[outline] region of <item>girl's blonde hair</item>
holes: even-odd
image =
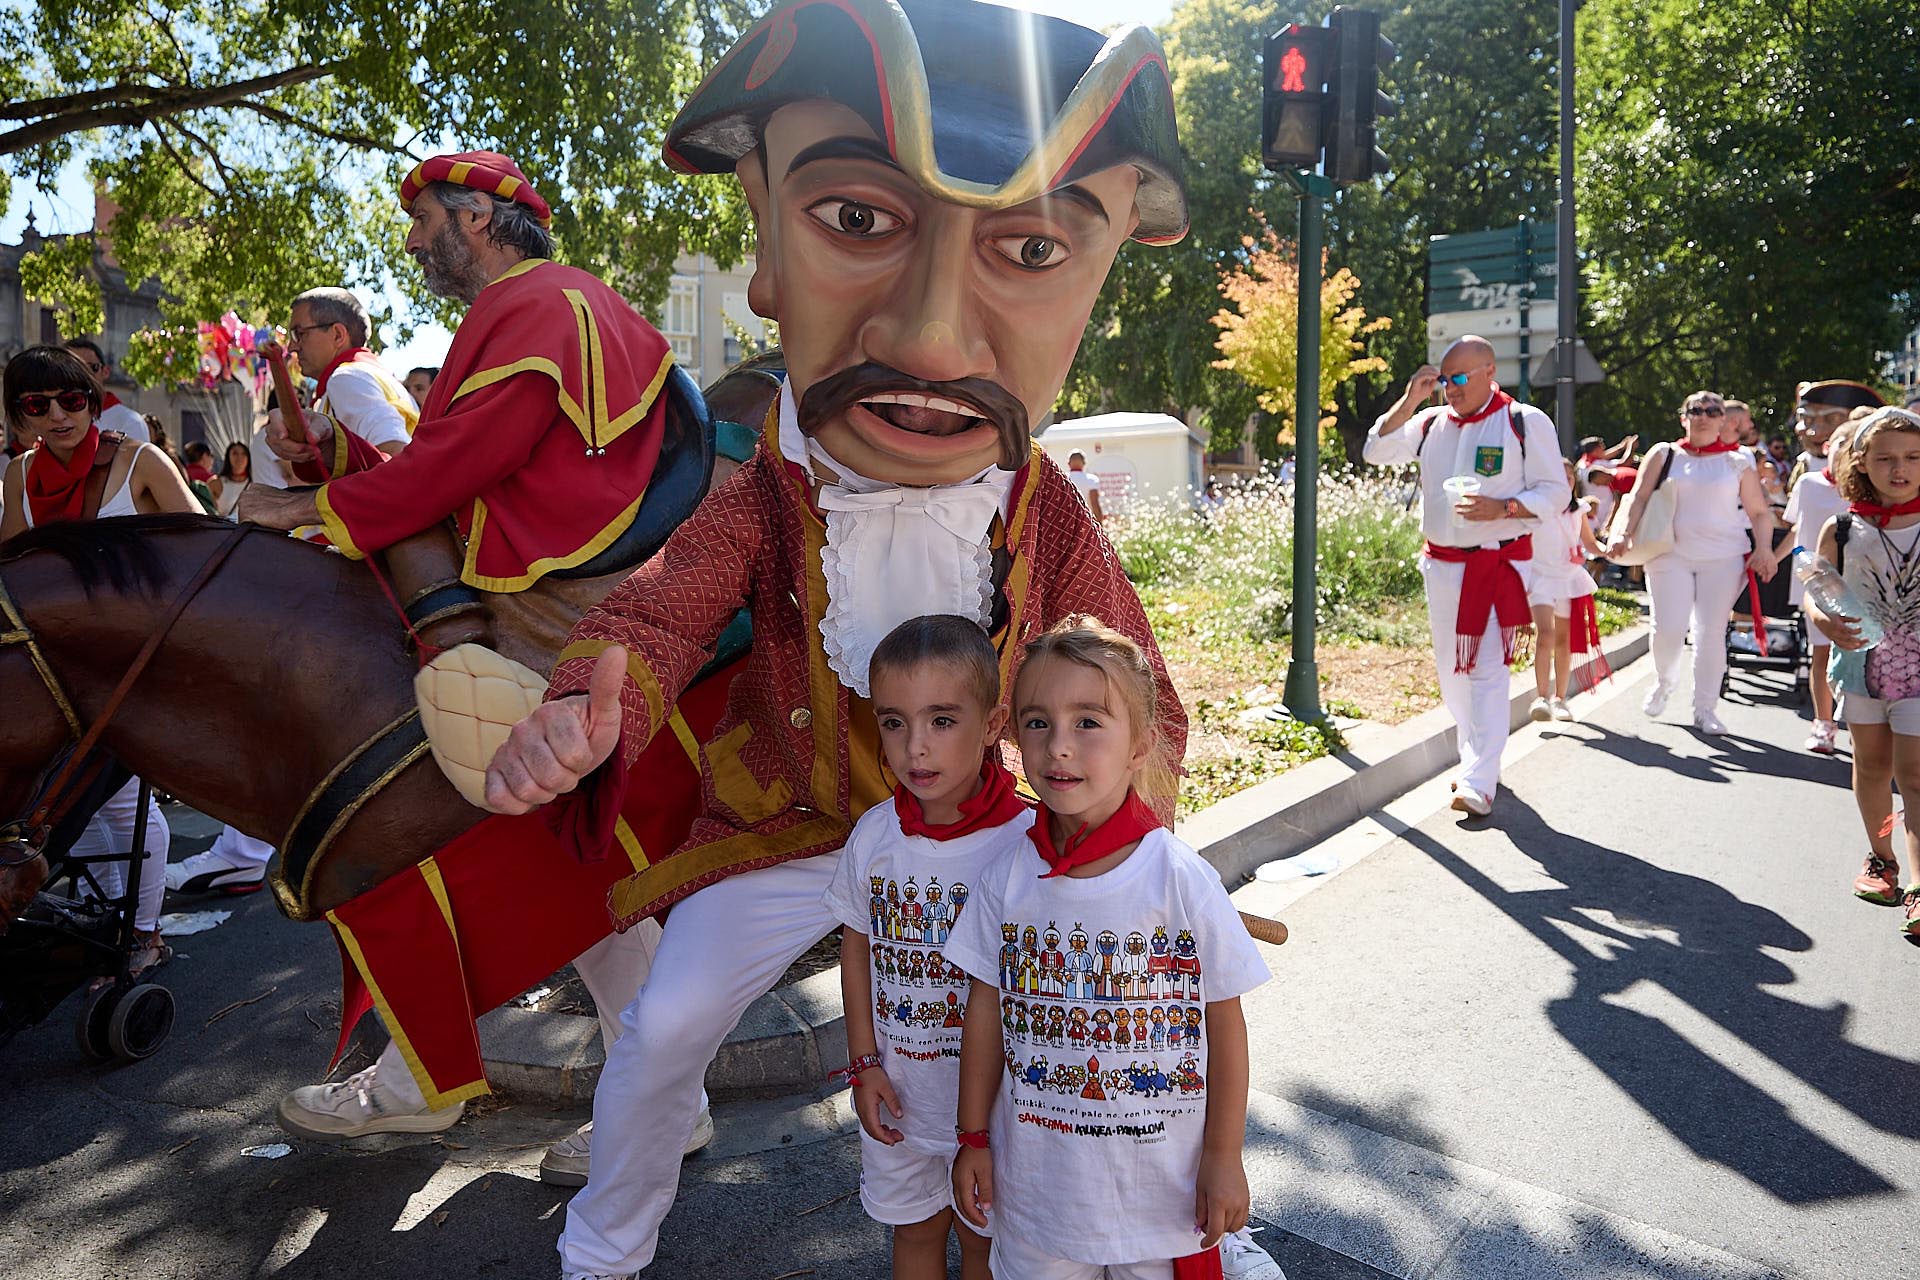
[[[1920,416],[1906,410],[1888,406],[1877,410],[1856,425],[1851,425],[1851,434],[1840,457],[1830,460],[1837,487],[1842,497],[1851,502],[1880,503],[1882,499],[1873,486],[1865,465],[1865,459],[1872,441],[1879,435],[1887,432],[1920,434]]]
[[[1090,615],[1070,615],[1024,646],[1024,657],[1013,700],[1017,709],[1019,685],[1038,658],[1051,657],[1099,671],[1129,717],[1133,745],[1148,744],[1148,758],[1134,778],[1134,790],[1163,818],[1172,811],[1177,792],[1177,780],[1164,737],[1159,732],[1157,715],[1159,680],[1144,650],[1136,642]]]

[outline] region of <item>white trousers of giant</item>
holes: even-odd
[[[623,933],[612,933],[572,961],[595,1004],[600,1020],[604,1051],[609,1057],[620,1034],[620,1011],[630,1004],[646,980],[663,930],[649,918]],[[377,1080],[399,1106],[409,1111],[425,1107],[425,1098],[395,1042],[390,1042],[378,1060]]]
[[[1691,620],[1693,641],[1693,705],[1696,715],[1714,710],[1727,666],[1725,637],[1734,604],[1745,583],[1746,557],[1738,555],[1696,560],[1669,553],[1646,563],[1645,575],[1652,606],[1651,649],[1658,681],[1670,687],[1678,681],[1680,658]]]
[[[613,1046],[595,1089],[591,1180],[572,1200],[559,1246],[564,1271],[624,1276],[650,1264],[656,1251],[659,1229],[675,1198],[684,1148],[697,1118],[706,1068],[753,1000],[769,992],[798,957],[835,928],[837,922],[823,901],[840,856],[836,851],[731,876],[688,896],[672,908],[646,984],[621,1014],[622,1033]]]
[[[115,855],[125,858],[133,849],[133,835],[138,817],[139,778],[132,778],[96,811],[70,852],[80,856]],[[170,829],[157,803],[150,799],[147,806],[145,844],[135,916],[135,928],[146,932],[156,928],[165,891],[165,872],[170,846]],[[115,899],[126,891],[128,861],[95,865],[93,872],[105,895]]]
[[[1504,661],[1497,613],[1490,613],[1472,672],[1455,672],[1457,650],[1455,625],[1465,565],[1421,557],[1441,697],[1456,723],[1461,764],[1457,779],[1490,799],[1495,794],[1500,777],[1501,757],[1510,732],[1510,673]],[[1511,562],[1525,585],[1531,581],[1531,561]]]

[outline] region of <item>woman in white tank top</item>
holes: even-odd
[[[0,377],[0,395],[9,428],[36,443],[34,448],[7,466],[4,481],[4,513],[0,515],[0,544],[32,526],[85,517],[85,490],[100,444],[100,392],[77,357],[65,348],[38,345],[11,358]],[[163,814],[150,799],[145,815],[138,813],[138,779],[132,779],[97,811],[73,849],[79,855],[122,853],[132,848],[134,827],[144,821],[147,833],[135,922],[133,969],[137,974],[165,962],[171,954],[157,928],[170,838]],[[119,448],[109,467],[97,518],[161,512],[192,512],[200,509],[184,481],[165,456],[148,443]],[[95,868],[102,890],[111,897],[124,892],[124,863],[108,863]]]
[[[231,520],[237,520],[236,509],[241,496],[252,483],[251,452],[247,444],[236,441],[228,445],[223,463],[214,481],[214,495],[219,516]]]
[[[1688,397],[1681,411],[1682,439],[1649,449],[1634,486],[1636,519],[1656,481],[1674,490],[1673,549],[1644,566],[1653,611],[1651,644],[1657,680],[1642,702],[1648,716],[1661,715],[1678,680],[1678,665],[1691,620],[1693,640],[1693,722],[1704,733],[1718,735],[1727,732],[1716,711],[1726,667],[1725,634],[1734,603],[1750,569],[1762,580],[1770,579],[1777,563],[1772,549],[1773,517],[1750,455],[1720,438],[1725,404],[1717,393],[1699,390]],[[1613,549],[1629,543],[1635,530],[1630,528]]]

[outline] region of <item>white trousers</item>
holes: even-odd
[[[653,1261],[659,1229],[675,1198],[683,1150],[696,1120],[705,1072],[723,1041],[753,1001],[768,992],[798,957],[834,929],[837,921],[822,901],[838,862],[837,851],[732,876],[685,898],[671,910],[648,980],[621,1016],[622,1034],[614,1044],[595,1091],[591,1179],[570,1204],[559,1246],[564,1270],[609,1275],[631,1274]]]
[[[1714,710],[1727,667],[1725,635],[1734,604],[1744,584],[1746,563],[1743,556],[1722,557],[1709,560],[1690,560],[1670,552],[1647,563],[1645,573],[1652,606],[1651,647],[1657,678],[1664,685],[1673,686],[1678,680],[1680,658],[1691,618],[1693,641],[1693,704],[1696,715]]]
[[[72,853],[84,856],[115,854],[125,857],[133,847],[140,779],[132,778],[97,810],[72,848]],[[165,892],[165,874],[170,844],[170,829],[156,801],[148,800],[144,854],[140,874],[139,897],[135,913],[135,928],[148,932],[156,928]],[[104,893],[112,899],[125,892],[127,861],[95,865],[92,870]]]
[[[1455,672],[1457,652],[1455,624],[1465,565],[1421,558],[1439,685],[1443,701],[1456,723],[1460,759],[1459,781],[1490,798],[1497,792],[1502,755],[1511,726],[1509,694],[1512,676],[1504,661],[1498,613],[1490,613],[1472,672]],[[1530,583],[1532,566],[1528,561],[1513,562],[1524,584]]]
[[[626,932],[610,934],[572,961],[598,1010],[604,1051],[610,1056],[620,1033],[620,1011],[630,1004],[646,979],[662,934],[661,927],[653,920],[644,920]],[[384,1091],[405,1110],[417,1110],[425,1105],[425,1097],[400,1052],[397,1041],[391,1041],[379,1057],[377,1078]]]
[[[273,855],[274,846],[269,842],[246,835],[229,826],[224,826],[209,851],[218,855],[234,868],[265,867]]]

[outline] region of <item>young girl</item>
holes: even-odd
[[[1854,746],[1853,789],[1872,849],[1855,884],[1855,895],[1877,904],[1903,907],[1902,933],[1920,945],[1920,877],[1902,889],[1897,855],[1889,834],[1890,784],[1899,787],[1905,809],[1904,840],[1910,868],[1920,867],[1920,415],[1886,407],[1861,422],[1838,463],[1837,481],[1849,511],[1828,521],[1819,538],[1819,555],[1838,567],[1849,586],[1884,627],[1884,639],[1865,650],[1857,619],[1825,613],[1809,595],[1803,608],[1840,651],[1831,675]]]
[[[1533,536],[1533,571],[1527,595],[1537,634],[1535,664],[1537,695],[1529,711],[1534,721],[1572,721],[1576,718],[1567,703],[1575,634],[1582,639],[1582,653],[1591,649],[1598,659],[1598,636],[1593,579],[1584,567],[1587,556],[1600,557],[1602,550],[1593,532],[1593,498],[1574,496],[1563,510],[1541,521]],[[1575,468],[1571,461],[1565,464],[1570,485],[1574,486]]]
[[[1241,1159],[1248,1090],[1247,1034],[1238,998],[1270,976],[1214,870],[1161,824],[1148,800],[1170,801],[1172,774],[1155,741],[1155,676],[1137,645],[1091,618],[1069,618],[1028,645],[1012,698],[1015,732],[1027,778],[1041,802],[1026,844],[989,869],[947,950],[947,959],[973,976],[962,1053],[954,1195],[961,1217],[983,1230],[991,1223],[993,1275],[1017,1280],[1167,1280],[1222,1275],[1221,1238],[1245,1225],[1251,1198]],[[1119,1029],[1146,1026],[1146,1041]],[[1229,1237],[1233,1250],[1256,1250]]]
[[[1840,493],[1834,477],[1834,464],[1841,455],[1852,432],[1851,423],[1836,430],[1824,445],[1817,446],[1828,464],[1820,470],[1809,470],[1796,482],[1788,498],[1784,517],[1794,528],[1794,546],[1813,547],[1830,518],[1847,509],[1847,501]],[[1830,638],[1816,627],[1810,626],[1810,679],[1814,709],[1814,726],[1804,745],[1811,752],[1832,756],[1836,749],[1837,726],[1834,716],[1834,698],[1828,676],[1832,648]],[[1798,576],[1793,577],[1788,591],[1791,605],[1804,607],[1804,588]]]
[[[990,1280],[987,1240],[953,1218],[951,1184],[960,1043],[969,987],[964,971],[943,956],[982,872],[1024,837],[1033,817],[997,754],[1008,713],[999,703],[998,656],[977,622],[954,615],[913,618],[892,631],[876,647],[869,667],[872,703],[887,764],[899,781],[893,803],[871,807],[853,828],[824,901],[842,925],[842,981],[854,1106],[862,1126],[861,1202],[872,1218],[892,1227],[895,1280],[945,1280],[949,1234],[958,1229],[965,1280]]]

